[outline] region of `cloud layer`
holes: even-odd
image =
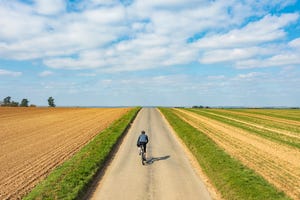
[[[228,63],[237,68],[250,68],[293,65],[299,65],[299,38],[290,38],[286,29],[291,25],[299,23],[299,13],[269,14],[270,8],[279,10],[296,2],[291,0],[287,1],[262,1],[258,2],[253,0],[241,1],[234,0],[222,1],[168,0],[164,1],[152,0],[122,1],[112,0],[108,1],[96,0],[86,1],[76,4],[62,0],[49,1],[45,0],[37,0],[27,3],[15,0],[2,0],[0,4],[0,58],[20,60],[41,60],[48,68],[77,70],[84,69],[95,69],[106,72],[127,71],[132,71],[198,62],[202,64]]]
[[[299,2],[295,0],[265,0],[261,1],[253,0],[163,0],[89,0],[85,1],[57,0],[0,0],[0,97],[10,96],[21,99],[26,97],[38,105],[45,105],[49,96],[55,97],[58,105],[78,105],[89,106],[94,105],[111,106],[134,105],[215,105],[267,106],[278,105],[299,106],[300,84],[300,15]]]
[[[22,72],[19,72],[7,70],[0,69],[0,76],[10,76],[17,77],[22,75]]]

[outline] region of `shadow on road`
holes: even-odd
[[[146,163],[148,164],[152,164],[157,161],[165,160],[171,157],[169,156],[171,155],[166,155],[168,156],[156,157],[152,157],[152,158],[147,160]]]

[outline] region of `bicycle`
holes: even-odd
[[[141,157],[142,165],[145,165],[146,158],[145,155],[144,146],[142,145],[140,145],[140,153]]]

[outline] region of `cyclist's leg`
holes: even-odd
[[[145,151],[144,155],[144,159],[146,162],[146,143],[142,146],[144,146],[144,153]]]

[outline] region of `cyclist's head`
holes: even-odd
[[[143,130],[140,132],[143,134],[145,134],[145,131]]]

